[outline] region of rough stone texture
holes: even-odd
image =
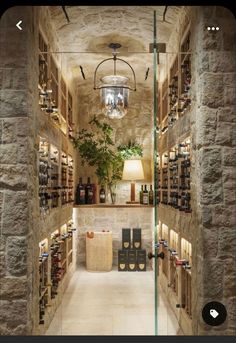
[[[26,278],[12,277],[6,277],[8,278],[0,279],[0,292],[1,300],[8,300],[9,298],[14,299],[26,299],[27,297],[27,282]]]
[[[192,148],[191,163],[191,201],[193,210],[190,216],[183,215],[183,222],[179,220],[178,211],[159,205],[159,220],[171,229],[175,228],[180,236],[185,236],[192,244],[192,256],[193,260],[192,273],[192,300],[193,312],[190,332],[196,335],[235,335],[236,329],[232,322],[235,318],[235,277],[234,268],[236,233],[235,229],[236,215],[235,148],[236,129],[235,125],[236,117],[235,97],[236,65],[235,45],[231,38],[236,36],[235,20],[228,10],[217,6],[213,12],[211,7],[192,7],[188,13],[191,19],[192,63],[192,83],[191,88],[192,100],[190,113],[184,115],[190,117],[190,124],[186,128],[190,135]],[[218,328],[208,327],[201,318],[202,307],[211,300],[218,300],[225,304],[228,311],[229,303],[231,309],[228,313],[228,320]],[[177,142],[180,142],[179,127],[181,119],[160,139],[159,146],[160,155]],[[210,19],[221,28],[219,34],[210,34],[206,29]],[[180,313],[180,322],[185,325]],[[174,34],[176,42],[178,34]],[[184,332],[188,331],[186,326]]]

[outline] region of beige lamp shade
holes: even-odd
[[[140,180],[144,179],[144,173],[143,169],[142,162],[141,160],[125,160],[124,164],[123,173],[122,179],[125,180],[135,181],[136,180]]]

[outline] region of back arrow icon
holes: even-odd
[[[19,25],[23,22],[22,21],[21,19],[16,25],[16,27],[20,30],[22,30],[22,27]]]

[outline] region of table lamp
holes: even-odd
[[[138,180],[143,180],[144,178],[144,174],[143,170],[142,161],[140,160],[125,160],[124,164],[123,173],[122,179],[131,181],[131,200],[126,202],[128,204],[137,204],[140,202],[135,201],[135,181]]]

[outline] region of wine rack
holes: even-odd
[[[181,292],[182,306],[190,317],[191,318],[192,317],[191,294],[191,290],[192,286],[191,281],[191,275],[192,255],[192,248],[191,243],[190,243],[182,237],[181,242],[181,257],[183,261],[185,261],[182,266],[181,275]]]
[[[57,230],[51,234],[51,244],[50,248],[51,254],[51,299],[55,298],[57,294],[57,292],[61,278],[61,266],[60,268],[61,257],[60,244],[59,239],[60,235],[59,230]]]
[[[39,243],[39,324],[44,324],[44,317],[47,305],[48,305],[49,301],[49,270],[49,264],[48,259],[49,255],[48,250],[48,242],[46,238],[45,240]]]
[[[68,159],[68,201],[66,202],[74,204],[74,182],[73,178],[74,174],[73,170],[74,168],[74,163],[73,159],[69,154]]]
[[[164,252],[165,256],[167,256],[168,242],[169,231],[168,227],[164,224],[162,224],[161,227],[161,236],[159,240],[160,252]],[[165,257],[162,261],[162,271],[164,275],[168,278],[168,259],[166,258]]]
[[[164,134],[167,131],[168,127],[168,79],[166,78],[162,85],[162,93],[161,91],[162,96],[160,101],[162,102],[161,118],[162,118],[161,132]]]
[[[190,38],[190,33],[188,30],[183,37],[182,41],[180,43],[180,51],[176,55],[170,68],[167,74],[168,74],[164,82],[159,86],[158,91],[158,109],[162,114],[157,118],[160,119],[161,133],[164,133],[175,124],[176,121],[186,113],[190,109],[191,105],[191,61]]]
[[[169,93],[169,106],[168,123],[168,127],[172,127],[177,118],[178,114],[178,84],[179,82],[178,77],[179,79],[178,72],[178,55],[177,55],[170,70],[170,74]]]
[[[181,77],[181,84],[179,102],[179,106],[178,113],[179,111],[179,116],[181,116],[187,111],[191,104],[191,65],[190,44],[190,33],[188,32],[181,45],[181,69],[180,73]]]
[[[178,294],[178,275],[175,260],[176,262],[176,258],[178,258],[178,239],[179,241],[178,234],[174,230],[170,230],[170,246],[169,250],[170,254],[170,286],[176,294],[177,296]]]
[[[179,145],[179,155],[178,155],[180,163],[180,172],[179,199],[179,210],[188,213],[192,212],[191,211],[191,207],[190,202],[191,198],[190,187],[190,168],[191,164],[190,159],[190,140],[188,139],[180,144]]]
[[[167,152],[162,155],[162,159],[161,164],[162,162],[161,177],[161,203],[167,205],[168,205],[168,154]]]
[[[161,204],[168,205],[182,212],[187,213],[192,213],[191,204],[191,170],[190,147],[190,138],[186,138],[184,141],[179,144],[174,146],[170,149],[169,153],[165,152],[162,156],[162,162],[160,171],[161,187],[160,186],[161,194]]]
[[[39,32],[39,77],[38,81],[39,107],[43,113],[47,114],[49,117],[64,134],[67,134],[67,129],[69,138],[73,140],[74,131],[73,114],[73,99],[71,94],[68,89],[65,79],[62,75],[61,71],[58,67],[55,59],[52,53],[49,52],[49,47],[46,43],[41,32]]]
[[[74,136],[74,131],[73,114],[73,101],[71,93],[68,90],[68,101],[67,105],[68,117],[68,135],[70,140],[73,140]]]
[[[61,204],[62,206],[66,204],[67,204],[67,197],[68,187],[67,183],[68,173],[68,163],[67,156],[62,150],[61,157]]]
[[[178,191],[179,179],[178,157],[178,146],[176,145],[170,150],[169,155],[169,180],[170,194],[170,198],[169,205],[173,207],[174,208],[178,209],[178,199],[179,195]]]
[[[50,205],[50,200],[49,187],[50,183],[49,176],[49,171],[50,167],[48,162],[49,148],[49,143],[44,139],[40,137],[39,140],[39,148],[38,167],[39,189],[39,202],[40,210],[41,214],[45,214],[49,213]]]
[[[59,200],[60,196],[59,189],[60,191],[59,178],[59,151],[55,146],[51,144],[50,147],[50,153],[51,173],[51,208],[57,208],[59,205]]]
[[[67,252],[68,266],[72,263],[73,259],[73,231],[77,230],[74,228],[73,227],[73,222],[74,221],[70,220],[67,225],[68,240],[67,241]]]

